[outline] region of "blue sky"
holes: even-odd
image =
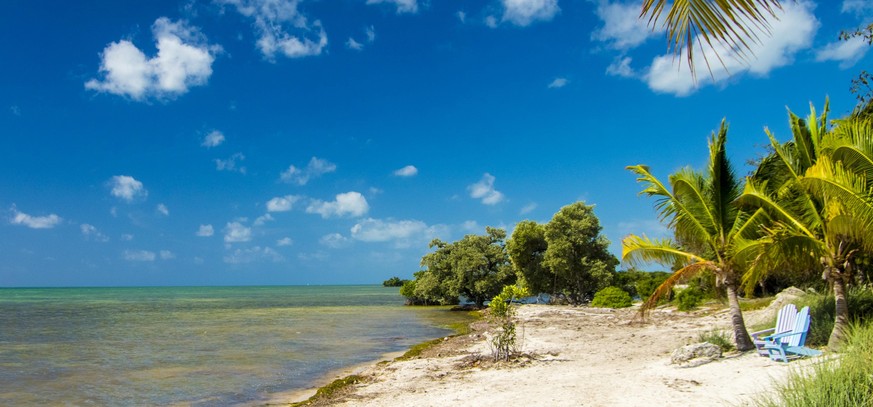
[[[378,283],[391,276],[411,277],[431,239],[455,240],[493,225],[510,229],[524,218],[547,222],[560,207],[582,200],[594,205],[615,255],[620,255],[620,238],[629,233],[664,235],[649,200],[636,196],[640,188],[624,166],[645,163],[661,176],[687,165],[700,168],[706,161],[708,136],[724,117],[730,122],[729,151],[742,175],[749,170],[743,163],[761,153],[767,126],[781,139],[788,138],[786,107],[804,116],[830,96],[833,115],[846,114],[854,104],[849,81],[871,64],[865,43],[837,41],[839,31],[871,21],[873,6],[863,0],[786,2],[769,35],[754,45],[755,57],[743,63],[724,50],[725,64],[709,75],[702,66],[696,85],[685,68],[666,51],[664,33],[636,20],[641,1],[525,0],[331,0],[108,1],[88,2],[4,1],[0,23],[0,286],[64,286]]]

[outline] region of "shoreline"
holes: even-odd
[[[775,380],[782,381],[792,370],[813,364],[816,358],[788,363],[775,362],[751,352],[727,354],[717,361],[692,368],[670,365],[670,353],[676,348],[694,342],[700,333],[730,327],[729,317],[725,309],[708,309],[687,313],[666,309],[654,310],[646,322],[632,322],[636,309],[613,310],[596,308],[543,305],[525,305],[519,308],[519,332],[523,332],[523,356],[508,362],[492,362],[487,342],[487,325],[482,321],[471,321],[469,333],[450,337],[410,359],[384,358],[336,371],[324,376],[322,387],[352,374],[360,376],[358,381],[344,386],[329,396],[310,401],[309,397],[321,387],[281,394],[271,400],[271,405],[301,403],[314,406],[362,406],[369,405],[392,406],[438,406],[462,402],[477,405],[495,405],[539,403],[594,406],[627,405],[667,405],[679,403],[686,405],[744,405],[759,394],[772,390]],[[748,311],[748,320],[761,320],[769,310]]]

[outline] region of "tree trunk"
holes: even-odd
[[[747,331],[738,299],[736,283],[732,282],[727,282],[726,289],[730,308],[731,320],[735,337],[736,345],[738,351],[748,351],[756,348]]]
[[[828,342],[828,348],[837,352],[843,343],[849,326],[849,315],[846,294],[846,285],[844,280],[839,275],[833,281],[833,288],[835,299],[835,321],[833,329]]]

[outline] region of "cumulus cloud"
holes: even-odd
[[[562,77],[558,77],[553,80],[547,87],[551,89],[554,88],[561,88],[565,86],[569,83],[568,79]]]
[[[228,222],[224,230],[225,233],[224,238],[224,242],[228,243],[249,242],[252,238],[252,233],[251,228],[248,227],[239,222]]]
[[[196,232],[196,236],[203,237],[210,237],[214,235],[214,229],[212,225],[211,224],[207,224],[205,225],[200,225],[198,231]]]
[[[124,260],[131,261],[150,262],[155,260],[157,256],[154,252],[145,250],[124,250],[122,253],[122,257]]]
[[[265,224],[270,221],[274,221],[275,220],[270,213],[267,213],[261,216],[260,216],[253,221],[253,225],[256,226],[261,226]]]
[[[636,75],[635,71],[631,68],[630,64],[632,61],[631,57],[624,56],[622,57],[617,57],[607,68],[606,72],[608,75],[628,78],[637,76]]]
[[[365,33],[367,40],[368,43],[372,43],[376,40],[376,35],[374,26],[371,25],[365,29]]]
[[[156,208],[157,211],[164,216],[169,216],[169,211],[166,205],[162,203],[159,203]]]
[[[62,222],[62,218],[55,214],[51,214],[44,216],[32,216],[24,213],[17,210],[14,204],[11,209],[12,215],[10,223],[14,225],[20,225],[35,229],[49,229],[53,228]]]
[[[231,156],[227,160],[217,159],[213,160],[216,164],[216,170],[221,171],[238,172],[242,174],[246,174],[247,168],[240,163],[245,160],[245,156],[241,153],[236,153]]]
[[[399,169],[394,171],[393,173],[395,176],[404,177],[410,177],[414,176],[418,174],[418,170],[415,166],[411,165],[407,165],[402,168]]]
[[[430,226],[419,220],[395,220],[391,219],[385,220],[369,218],[361,221],[351,228],[351,235],[353,239],[365,242],[392,242],[396,248],[404,248],[421,243],[429,241],[438,236],[448,234],[448,227],[442,225]]]
[[[816,61],[836,61],[840,62],[839,67],[842,69],[846,69],[852,66],[865,56],[870,46],[863,37],[856,37],[843,41],[839,41],[828,44],[824,47],[816,52]]]
[[[108,182],[111,189],[110,194],[126,202],[132,202],[136,199],[146,197],[148,193],[141,182],[130,176],[124,175],[120,175],[118,176],[113,176]]]
[[[495,177],[488,173],[485,173],[479,182],[469,185],[468,189],[471,198],[477,199],[481,199],[481,202],[486,205],[494,205],[502,202],[505,198],[503,194],[495,189],[494,186]]]
[[[173,259],[176,257],[174,253],[168,250],[161,250],[159,253],[160,258],[163,260],[168,260]]]
[[[369,211],[369,206],[365,197],[360,192],[350,191],[352,192],[342,193],[337,195],[334,201],[327,202],[319,200],[313,200],[306,209],[307,213],[319,214],[324,218],[347,216],[357,217],[365,214]]]
[[[527,26],[538,21],[550,21],[560,10],[557,0],[501,0],[504,9],[502,21],[511,23],[518,26]]]
[[[466,22],[466,12],[462,11],[457,11],[456,14],[457,17],[462,24]]]
[[[647,26],[647,20],[639,18],[640,12],[640,6],[638,2],[611,2],[607,0],[600,0],[595,12],[598,17],[603,22],[603,26],[596,30],[591,35],[592,40],[603,42],[610,48],[625,51],[637,47],[653,36],[661,35],[664,27],[654,30]]]
[[[643,78],[654,92],[669,93],[679,96],[686,96],[696,91],[698,86],[722,82],[732,75],[737,76],[747,72],[755,76],[763,77],[775,69],[793,63],[794,55],[800,51],[809,48],[820,24],[812,13],[813,4],[806,2],[786,2],[778,13],[778,18],[771,22],[771,36],[761,36],[760,43],[751,43],[752,55],[747,63],[735,50],[731,50],[718,43],[713,43],[714,49],[696,47],[695,67],[698,72],[710,72],[705,60],[712,64],[712,75],[698,75],[696,86],[686,64],[684,55],[677,58],[671,54],[656,57]],[[716,52],[720,55],[725,66],[720,66]]]
[[[521,215],[525,215],[530,213],[534,211],[537,207],[538,205],[535,203],[530,203],[521,208],[520,213]]]
[[[320,244],[331,248],[338,248],[345,247],[349,243],[348,238],[338,233],[333,233],[320,237],[319,241]]]
[[[868,0],[844,0],[841,9],[842,13],[852,13],[859,17],[864,18],[870,17],[873,13],[873,4]]]
[[[351,37],[350,36],[346,42],[346,47],[350,49],[357,50],[359,51],[363,49],[364,45],[360,43],[355,40]]]
[[[416,13],[418,10],[418,5],[417,0],[367,0],[366,4],[383,4],[383,3],[396,5],[398,14],[407,13]]]
[[[293,208],[293,204],[301,198],[299,196],[291,195],[287,195],[283,197],[275,197],[271,199],[266,203],[267,211],[270,212],[284,212],[289,211]]]
[[[286,183],[296,184],[302,186],[307,184],[312,179],[328,173],[334,172],[337,169],[336,165],[326,160],[315,157],[312,157],[306,167],[302,169],[296,167],[292,165],[285,171],[280,174],[280,180]]]
[[[225,140],[225,137],[222,132],[217,130],[213,130],[213,131],[206,135],[202,141],[201,146],[208,148],[220,146]]]
[[[222,258],[224,262],[230,264],[240,264],[267,261],[278,262],[284,261],[284,257],[273,249],[269,247],[265,247],[255,246],[255,247],[244,249],[237,249]]]
[[[101,233],[95,226],[88,224],[81,224],[80,227],[81,232],[85,240],[94,240],[100,242],[109,242],[109,237]]]
[[[128,40],[122,40],[109,44],[101,54],[100,75],[103,79],[91,79],[84,84],[87,89],[129,97],[135,100],[143,100],[153,97],[161,99],[174,97],[186,93],[190,87],[205,85],[212,73],[212,64],[221,47],[207,44],[205,36],[196,28],[183,21],[174,22],[165,17],[160,17],[152,26],[152,33],[156,41],[157,55],[149,58],[136,46]]]
[[[289,246],[293,245],[293,240],[289,237],[285,237],[276,241],[276,246],[280,247]]]
[[[298,9],[299,0],[218,0],[219,3],[233,6],[242,15],[253,20],[258,37],[256,45],[263,55],[269,61],[274,61],[277,54],[283,55],[289,58],[298,58],[319,55],[328,44],[327,35],[319,21],[310,22]]]

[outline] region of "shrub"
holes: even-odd
[[[703,332],[699,334],[698,338],[698,342],[707,342],[719,346],[723,352],[733,351],[735,347],[731,339],[731,336],[722,330],[710,330],[712,331]]]
[[[810,329],[806,341],[807,346],[822,346],[826,345],[833,329],[835,318],[835,304],[833,294],[826,295],[806,295],[799,301],[798,308],[809,305],[811,318]],[[873,320],[873,289],[856,287],[848,290],[847,295],[847,301],[850,314],[850,320],[855,323],[861,323]]]
[[[692,286],[680,291],[676,296],[677,308],[681,311],[690,311],[696,308],[703,301],[703,293],[698,289]]]
[[[505,286],[500,293],[492,299],[489,305],[490,315],[493,322],[501,327],[495,333],[490,342],[491,349],[495,360],[508,360],[511,356],[519,351],[520,347],[517,341],[516,326],[514,318],[516,310],[512,303],[514,299],[525,297],[530,295],[525,289],[514,286]]]
[[[627,292],[617,287],[611,286],[603,289],[594,294],[594,298],[591,303],[591,306],[597,307],[614,308],[624,308],[632,305],[632,298]]]
[[[399,287],[403,286],[404,283],[410,280],[405,280],[401,279],[398,277],[394,276],[386,280],[382,283],[384,287]]]
[[[646,272],[635,284],[636,291],[640,299],[644,300],[651,296],[654,292],[671,274],[666,272]]]

